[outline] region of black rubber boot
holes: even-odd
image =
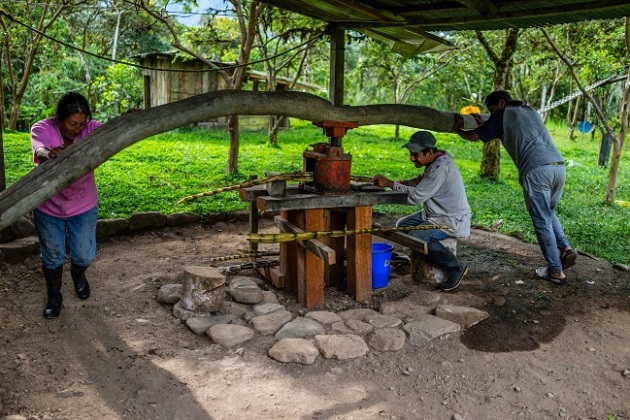
[[[73,280],[76,294],[80,299],[84,300],[89,298],[90,294],[90,287],[85,274],[87,267],[84,267],[71,263],[71,276]]]
[[[438,286],[441,290],[446,291],[453,290],[458,287],[462,279],[469,269],[466,264],[459,261],[457,257],[447,248],[437,240],[432,239],[427,243],[428,251],[427,258],[432,262],[445,268],[448,273],[446,282],[442,283]]]
[[[53,318],[58,317],[61,311],[63,298],[61,292],[62,283],[63,265],[55,269],[50,270],[44,268],[43,270],[47,288],[48,301],[42,315],[46,318]]]

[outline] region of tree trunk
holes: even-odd
[[[278,142],[278,134],[281,128],[286,122],[286,117],[282,116],[273,115],[269,117],[268,140],[270,145],[277,146]]]
[[[483,157],[481,165],[481,173],[482,177],[496,181],[499,177],[500,173],[500,159],[501,143],[500,139],[494,139],[483,144]]]
[[[616,188],[620,163],[621,159],[621,155],[627,134],[628,124],[628,116],[630,104],[630,71],[625,85],[622,103],[621,122],[621,128],[619,133],[613,141],[613,151],[608,181],[606,190],[605,201],[611,203],[615,201],[616,193]]]
[[[6,172],[4,154],[3,132],[4,130],[4,119],[5,115],[4,108],[4,90],[0,88],[0,192],[6,189]],[[3,50],[0,47],[0,87],[4,86],[3,84],[2,69]]]
[[[227,115],[283,115],[311,121],[331,120],[357,122],[359,126],[378,124],[397,124],[439,132],[452,132],[455,114],[420,106],[388,104],[384,105],[350,106],[333,107],[331,103],[317,96],[299,92],[260,93],[256,92],[223,90],[186,98],[180,101],[137,112],[125,114],[108,122],[90,134],[81,142],[71,145],[55,158],[40,165],[0,194],[0,230],[11,225],[22,216],[78,179],[93,170],[120,151],[148,137],[197,122]],[[465,128],[471,128],[476,125],[472,117],[465,116]],[[310,143],[313,139],[305,139],[305,143]]]
[[[619,168],[621,159],[621,155],[627,134],[629,120],[630,104],[630,71],[629,69],[623,93],[620,121],[621,125],[620,132],[613,142],[613,153],[606,192],[605,201],[610,203],[614,202],[616,194],[616,188]],[[630,51],[630,18],[626,16],[625,25],[625,40],[627,49]]]
[[[228,161],[227,174],[233,174],[238,173],[238,159],[240,144],[239,126],[239,122],[238,115],[229,115],[228,120],[228,129],[230,145],[229,150]]]
[[[579,96],[576,99],[574,111],[569,124],[570,128],[569,139],[573,141],[578,137],[574,135],[574,131],[577,124],[578,115],[579,113],[580,105],[582,98],[583,97]]]
[[[493,90],[511,89],[511,82],[513,62],[513,58],[517,45],[519,29],[513,28],[506,31],[506,38],[500,56],[496,55],[489,44],[480,32],[476,32],[478,37],[495,66],[493,86]],[[484,144],[483,151],[483,156],[481,164],[481,177],[493,180],[498,180],[500,172],[500,140],[496,139]]]

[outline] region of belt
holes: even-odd
[[[544,166],[549,165],[556,166],[560,165],[564,165],[564,162],[562,161],[558,162],[550,162],[543,165]]]

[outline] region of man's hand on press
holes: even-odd
[[[465,122],[464,120],[464,116],[458,113],[454,113],[454,120],[453,131],[457,131],[459,129],[464,129]],[[475,113],[471,113],[467,115],[469,115],[473,117],[477,125],[480,125],[485,122],[486,119],[481,114]]]
[[[394,183],[395,182],[381,175],[375,175],[371,180],[371,181],[375,186],[392,188]]]

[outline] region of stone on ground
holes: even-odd
[[[298,363],[306,365],[310,365],[314,363],[320,352],[311,340],[300,338],[284,338],[271,347],[268,353],[270,357],[277,361],[284,363]]]
[[[362,338],[356,335],[348,334],[342,335],[318,335],[314,337],[315,341],[315,344],[324,358],[329,359],[334,359],[343,360],[356,358],[364,356],[369,350],[368,346]]]
[[[245,343],[254,337],[254,331],[247,327],[238,325],[222,324],[216,324],[208,329],[207,334],[213,342],[226,347],[234,347]]]

